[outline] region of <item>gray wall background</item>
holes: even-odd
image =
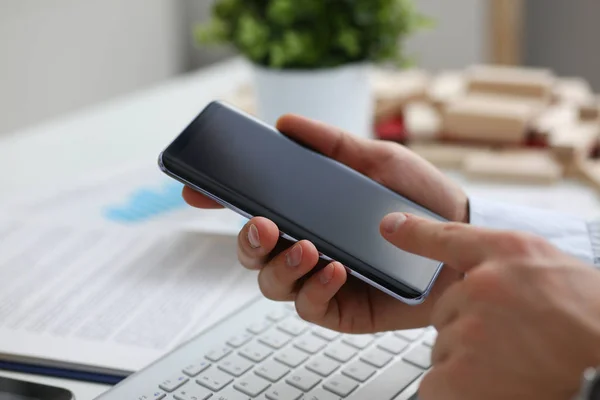
[[[524,62],[529,65],[550,66],[562,75],[582,76],[588,79],[596,91],[600,91],[600,0],[549,0],[537,1],[531,0],[526,2],[526,16]]]
[[[206,65],[231,54],[227,51],[199,49],[194,46],[190,32],[194,23],[206,20],[213,0],[0,0],[0,135],[13,132],[32,124],[40,122],[159,83],[169,78]],[[410,40],[409,49],[414,50],[427,68],[455,67],[482,60],[484,56],[483,20],[485,0],[417,0],[423,10],[441,20],[437,30]]]
[[[28,126],[144,88],[201,67],[230,55],[231,51],[199,49],[192,43],[191,28],[197,22],[206,20],[213,0],[0,0],[0,135],[18,131]],[[548,65],[563,74],[586,76],[600,91],[600,0],[559,0],[525,1],[527,5],[527,32],[525,61],[533,65]],[[409,40],[407,46],[425,68],[433,70],[461,68],[468,64],[487,61],[487,0],[416,0],[419,8],[439,21],[435,31],[423,33]]]

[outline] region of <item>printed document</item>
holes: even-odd
[[[75,228],[66,224],[23,223],[14,221],[0,224],[0,358],[7,360],[35,360],[37,364],[75,368],[106,373],[127,374],[140,369],[195,334],[259,295],[255,273],[243,269],[236,260],[236,236],[216,235],[186,231],[176,233],[111,227]]]

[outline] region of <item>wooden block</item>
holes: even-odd
[[[588,184],[600,192],[600,159],[583,159],[578,161],[575,165],[578,173],[576,177],[583,181],[584,183]]]
[[[571,163],[577,158],[587,158],[598,144],[600,133],[600,124],[592,123],[576,123],[574,124],[567,124],[552,130],[550,134],[549,143],[551,149],[556,158],[564,163]]]
[[[430,79],[428,74],[422,70],[414,69],[409,70],[378,70],[373,73],[371,77],[371,82],[373,93],[375,100],[375,119],[377,120],[397,114],[402,113],[403,107],[408,103],[414,101],[424,100],[426,96],[426,91]]]
[[[561,127],[574,125],[579,120],[578,112],[579,110],[577,106],[566,102],[560,102],[549,107],[542,109],[541,113],[534,119],[531,125],[532,132],[537,135],[542,136],[547,139],[550,136],[551,132],[561,128]]]
[[[550,184],[555,183],[561,179],[563,174],[563,167],[552,156],[549,152],[541,150],[519,150],[517,151],[503,151],[487,153],[478,153],[467,156],[463,165],[463,172],[468,178],[480,180],[522,183],[529,183]]]
[[[584,78],[571,77],[573,78],[561,78],[557,80],[553,90],[553,97],[556,102],[573,104],[576,105],[584,105],[594,101],[594,94],[590,85]]]
[[[490,151],[489,148],[484,147],[461,145],[438,143],[412,143],[408,145],[409,149],[434,165],[440,168],[460,169],[466,157],[471,154],[478,153],[486,153]]]
[[[579,116],[580,120],[585,122],[592,121],[600,121],[600,95],[595,99],[588,102],[580,105]]]
[[[465,95],[467,86],[466,77],[463,72],[453,71],[447,71],[439,74],[433,78],[427,90],[427,98],[435,107],[441,110],[447,104]]]
[[[501,95],[501,94],[521,97],[534,98],[549,102],[552,98],[554,84],[556,79],[554,75],[550,70],[544,69],[529,68],[506,66],[484,65],[476,65],[467,69],[467,88],[469,92],[488,93]]]
[[[520,144],[525,142],[533,120],[540,115],[543,106],[542,102],[521,99],[507,96],[473,95],[468,95],[448,104],[442,114],[442,129],[444,137],[455,140],[479,141],[485,143]]]
[[[246,83],[240,86],[237,91],[223,100],[252,115],[256,115],[257,112],[256,107],[256,101],[254,89],[252,85]]]
[[[439,136],[441,129],[441,115],[432,104],[425,102],[411,102],[406,105],[404,109],[404,120],[405,128],[411,141],[430,141],[435,139]]]
[[[600,160],[582,160],[575,165],[578,171],[578,176],[585,182],[590,185],[596,190],[600,192]]]

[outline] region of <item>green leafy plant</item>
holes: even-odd
[[[333,67],[354,62],[392,62],[405,63],[408,59],[403,51],[402,40],[417,31],[431,25],[431,21],[416,10],[413,0],[214,0],[210,22],[195,27],[194,35],[197,44],[224,44],[232,46],[243,55],[256,64],[271,68],[286,69],[309,69]]]

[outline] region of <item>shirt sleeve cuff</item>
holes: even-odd
[[[567,214],[549,210],[539,209],[497,202],[472,196],[469,201],[470,224],[493,229],[504,230],[513,230],[531,233],[543,237],[564,252],[578,258],[587,263],[597,265],[600,260],[595,254],[600,254],[600,221],[592,227],[586,220]]]
[[[598,267],[600,267],[600,220],[596,219],[588,223],[588,229],[590,237],[593,258],[594,264]]]

